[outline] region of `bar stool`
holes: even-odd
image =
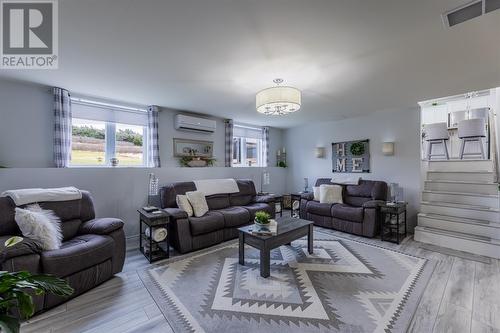
[[[458,137],[462,140],[461,144],[460,153],[460,160],[466,155],[481,155],[482,160],[486,158],[485,155],[482,138],[486,137],[485,118],[479,118],[475,119],[464,120],[460,121],[458,125]],[[480,147],[480,152],[464,153],[466,142],[478,142]]]
[[[426,141],[428,142],[427,153],[427,159],[431,160],[432,156],[444,156],[448,161],[449,157],[446,141],[449,140],[449,135],[447,125],[447,123],[443,122],[441,123],[437,123],[429,124],[425,126],[426,134]],[[443,144],[444,154],[432,154],[432,145]]]

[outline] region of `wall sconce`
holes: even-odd
[[[316,147],[314,151],[315,153],[315,157],[318,158],[324,158],[325,156],[325,148],[323,147]]]
[[[391,156],[394,155],[394,142],[383,142],[382,151],[383,155],[387,156]]]

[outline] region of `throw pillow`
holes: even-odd
[[[320,187],[316,186],[314,187],[313,188],[314,200],[316,201],[320,201]]]
[[[207,202],[204,194],[200,191],[189,191],[191,192],[186,192],[186,194],[187,198],[193,209],[194,216],[199,217],[200,217],[206,214],[209,210]]]
[[[20,208],[15,208],[15,220],[19,227],[24,237],[34,240],[40,243],[42,250],[54,250],[60,248],[63,237],[61,230],[61,220],[50,210],[43,210],[37,203],[29,206],[24,209]]]
[[[332,185],[322,184],[324,185],[320,185],[320,203],[328,203],[330,204],[335,203],[343,203],[342,196],[342,186],[338,185]]]
[[[193,209],[186,195],[177,195],[176,198],[176,202],[178,207],[185,212],[186,212],[189,217],[193,216]]]

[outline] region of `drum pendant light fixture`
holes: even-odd
[[[286,86],[282,86],[279,84],[283,83],[283,79],[276,79],[272,81],[277,85],[275,87],[271,87],[260,91],[256,94],[256,110],[260,113],[268,115],[286,115],[298,111],[301,106],[301,91],[297,88]]]

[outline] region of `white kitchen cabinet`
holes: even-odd
[[[448,108],[447,104],[441,104],[443,105],[432,106],[426,107],[422,109],[422,124],[429,124],[441,122],[447,122],[448,118]]]
[[[450,101],[446,103],[446,104],[448,108],[448,112],[464,111],[468,109],[468,105],[470,105],[469,109],[482,108],[489,107],[490,105],[489,99],[489,95],[484,95],[486,96],[482,96],[469,99],[465,99]]]

